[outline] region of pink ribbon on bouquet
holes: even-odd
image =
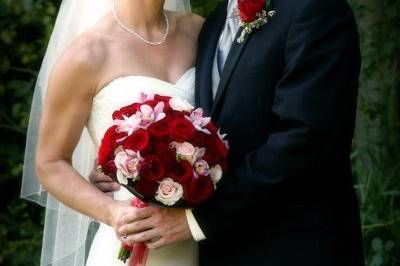
[[[132,253],[131,258],[129,264],[129,266],[145,266],[146,264],[149,251],[147,247],[144,243],[135,243],[132,247]],[[148,207],[148,204],[144,202],[137,198],[135,198],[132,202],[132,206],[138,208],[143,208]]]

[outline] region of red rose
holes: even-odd
[[[174,180],[175,181],[181,184],[184,184],[190,181],[193,177],[193,168],[191,164],[187,161],[182,160],[184,161],[177,162],[174,164],[170,166],[170,170],[169,173]]]
[[[207,139],[209,136],[209,135],[205,133],[200,131],[196,131],[195,135],[189,142],[193,145],[197,147],[205,147],[207,143]]]
[[[101,165],[103,173],[108,176],[115,179],[116,175],[117,168],[116,168],[114,160],[111,160]]]
[[[209,177],[201,176],[197,178],[193,178],[192,181],[184,185],[184,201],[188,204],[192,206],[200,204],[204,202],[208,199],[210,198],[214,191],[214,185],[212,181]]]
[[[113,157],[114,153],[114,149],[116,148],[117,144],[118,133],[116,132],[117,126],[113,126],[108,129],[105,134],[101,142],[101,144],[98,151],[98,165],[102,165],[108,161]]]
[[[213,138],[213,142],[215,153],[216,151],[218,155],[225,158],[228,154],[228,150],[225,144],[218,136],[216,136]]]
[[[224,142],[220,139],[218,135],[214,134],[216,135],[211,135],[207,140],[207,147],[208,147],[214,152],[218,154],[218,156],[225,157],[227,156],[228,152],[228,150]]]
[[[207,161],[209,165],[213,165],[220,164],[224,161],[226,160],[228,154],[228,150],[225,145],[220,139],[217,135],[209,136],[207,140],[206,151],[204,156],[203,159]]]
[[[124,149],[128,149],[134,151],[144,152],[149,148],[150,144],[150,136],[147,130],[141,129],[140,129],[136,131],[131,135],[126,138],[123,144]]]
[[[139,106],[146,105],[147,105],[153,108],[159,103],[158,101],[154,100],[149,100],[144,102]]]
[[[205,150],[207,151],[203,157],[204,160],[210,165],[215,165],[219,163],[220,159],[220,157],[213,149],[209,148]]]
[[[154,155],[150,155],[146,156],[145,160],[141,167],[140,174],[141,178],[145,179],[149,181],[156,182],[162,180],[165,176],[165,167],[163,163],[160,159],[160,158]]]
[[[146,179],[142,179],[138,181],[133,184],[135,190],[142,195],[149,198],[154,198],[155,195],[158,188],[158,182],[150,181]]]
[[[176,153],[172,150],[166,147],[168,145],[160,144],[159,143],[158,148],[156,151],[158,155],[159,153],[160,158],[164,163],[166,166],[173,165],[176,163]]]
[[[218,129],[217,128],[211,121],[210,123],[209,123],[204,127],[207,129],[213,134],[217,134]]]
[[[170,129],[170,136],[174,141],[183,142],[192,138],[195,134],[196,130],[191,122],[185,118],[181,117],[177,117],[171,122]]]
[[[162,96],[157,94],[155,95],[154,96],[154,100],[159,102],[162,101],[166,103],[169,103],[169,100],[172,98],[168,96]]]
[[[149,131],[151,135],[158,139],[162,139],[168,136],[169,134],[169,128],[171,121],[171,120],[168,116],[163,119],[155,123],[151,124],[148,128]]]
[[[169,146],[169,141],[158,141],[160,142],[155,141],[154,146],[154,153],[158,154],[162,160],[163,157],[165,156],[163,155],[170,152],[173,153],[173,149],[172,151]]]
[[[123,107],[119,110],[114,112],[112,116],[114,121],[116,119],[122,120],[123,118],[123,116],[129,117],[133,115],[139,110],[140,104],[136,103]]]
[[[183,118],[181,119],[185,118],[185,114],[181,112],[177,111],[171,109],[171,110],[168,114],[169,118],[170,116],[171,121],[174,120],[178,118]]]
[[[240,20],[246,23],[250,23],[256,20],[257,18],[257,13],[258,13],[264,9],[265,9],[265,0],[238,0],[238,5]]]
[[[166,113],[170,111],[171,110],[173,110],[170,107],[169,102],[171,98],[172,97],[166,96],[162,96],[157,94],[154,96],[154,100],[160,102],[164,102],[165,106],[164,107],[164,112]]]

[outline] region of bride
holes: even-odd
[[[112,125],[112,112],[135,101],[139,90],[150,90],[156,93],[183,98],[194,103],[194,68],[197,38],[203,21],[201,17],[188,12],[176,12],[184,7],[184,1],[142,0],[78,0],[64,0],[62,5],[55,29],[42,68],[35,94],[29,129],[22,195],[35,200],[47,206],[46,225],[41,265],[126,265],[116,259],[120,245],[124,239],[118,232],[125,214],[134,211],[128,200],[134,197],[123,188],[111,199],[84,180],[95,158],[95,152],[106,129]],[[147,266],[186,266],[197,265],[197,246],[193,240],[187,240],[156,251],[150,251]],[[87,216],[101,223],[89,249],[91,231]],[[36,162],[36,171],[41,187],[34,180],[32,161]],[[41,119],[37,137],[35,131],[38,126],[37,116],[41,113]],[[36,159],[32,156],[37,140]],[[45,98],[42,113],[41,101]],[[91,142],[95,146],[90,150]]]

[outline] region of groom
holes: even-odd
[[[158,215],[163,219],[159,232],[168,235],[168,227],[180,228],[162,242],[152,246],[157,247],[190,237],[200,241],[200,263],[205,266],[237,265],[250,266],[309,266],[313,265],[352,266],[364,265],[363,259],[358,205],[353,187],[350,156],[355,118],[360,60],[358,33],[351,10],[345,0],[274,0],[272,8],[276,13],[270,20],[246,36],[240,44],[237,39],[242,33],[236,13],[238,0],[230,0],[223,3],[207,18],[199,38],[196,85],[196,105],[201,107],[229,137],[230,147],[230,170],[223,178],[214,197],[205,204],[190,211],[154,211],[153,215]],[[251,22],[258,5],[265,0],[239,0],[241,14]],[[92,181],[100,186],[102,178],[92,175]],[[141,232],[132,232],[138,239],[147,240]]]

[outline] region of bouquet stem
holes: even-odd
[[[123,244],[122,245],[118,255],[118,259],[126,263],[126,259],[127,261],[130,257],[132,253],[133,248],[130,246]]]

